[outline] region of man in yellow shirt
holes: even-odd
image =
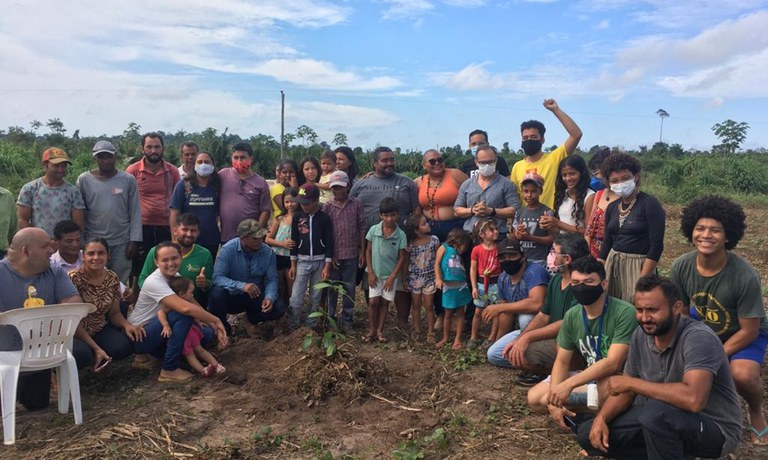
[[[516,162],[513,166],[510,179],[516,186],[520,194],[522,190],[521,182],[527,173],[536,173],[544,179],[543,190],[539,201],[552,209],[554,205],[555,184],[559,163],[574,152],[582,136],[582,131],[574,121],[563,111],[559,107],[555,99],[546,99],[543,103],[544,107],[552,112],[561,123],[569,135],[563,144],[550,153],[545,153],[541,150],[544,143],[545,127],[540,121],[532,120],[521,123],[522,148],[525,154],[524,158]]]

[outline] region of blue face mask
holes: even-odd
[[[606,188],[605,184],[600,178],[596,177],[592,177],[590,184],[590,188],[595,191],[598,191]]]
[[[478,149],[478,146],[475,146],[471,147],[471,154],[474,156],[472,157],[476,157]]]

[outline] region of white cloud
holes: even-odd
[[[454,73],[441,73],[433,76],[434,81],[451,89],[462,90],[492,90],[499,89],[510,84],[514,78],[510,75],[495,75],[488,72],[485,68],[488,63],[473,63]]]
[[[322,102],[308,102],[286,106],[286,119],[311,126],[319,131],[326,131],[332,134],[336,132],[347,132],[347,129],[385,126],[394,124],[400,121],[398,117],[384,110],[372,108]]]
[[[601,21],[595,26],[596,31],[597,30],[605,30],[610,28],[610,21],[606,19]]]
[[[577,11],[596,12],[612,12],[624,9],[621,13],[638,22],[676,30],[687,27],[706,27],[721,21],[724,16],[755,11],[756,9],[765,7],[765,0],[677,0],[673,1],[665,0],[582,0],[576,5]]]
[[[382,17],[386,20],[392,20],[412,18],[422,14],[433,9],[434,7],[431,3],[425,0],[383,0],[381,1],[389,6],[384,11]]]
[[[359,90],[377,90],[394,88],[400,85],[400,81],[396,78],[385,76],[363,78],[353,72],[337,70],[331,63],[309,59],[274,59],[262,63],[251,69],[246,70],[258,74],[270,76],[280,81],[284,81],[299,85],[322,89],[333,89],[354,91]]]
[[[478,7],[486,5],[487,0],[443,0],[443,4],[444,3],[450,6],[465,7]]]

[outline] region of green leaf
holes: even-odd
[[[323,348],[327,349],[331,346],[335,346],[335,345],[332,333],[329,331],[330,332],[326,332],[323,336]]]
[[[317,311],[310,313],[308,316],[308,318],[317,318],[322,317],[326,314],[322,311]]]
[[[311,334],[307,334],[304,339],[303,344],[303,348],[305,351],[309,349],[312,345],[313,339],[313,335]]]
[[[332,342],[331,343],[327,348],[326,351],[326,355],[327,357],[331,357],[336,351],[336,344]]]

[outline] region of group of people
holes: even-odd
[[[545,126],[535,119],[521,124],[523,158],[509,168],[481,129],[469,133],[470,158],[458,169],[448,168],[443,153],[430,149],[423,154],[424,174],[414,180],[395,171],[397,155],[385,146],[372,151],[372,172],[361,177],[353,150],[345,146],[300,161],[280,160],[273,185],[252,169],[253,149],[245,142],[231,146],[231,167],[217,170],[215,159],[192,142],[183,143],[181,167],[165,162],[163,137],[154,132],[142,136],[142,158],[121,172],[116,167],[116,150],[108,140],[99,141],[92,147],[96,168],[80,175],[74,185],[64,180],[70,160],[65,151],[52,146],[42,154],[44,176],[23,186],[13,210],[13,196],[0,188],[0,231],[9,236],[1,242],[0,283],[9,287],[0,298],[0,311],[28,305],[86,301],[98,307],[79,326],[72,349],[79,366],[101,371],[112,360],[134,355],[133,366],[150,369],[160,363],[160,382],[185,382],[195,375],[179,367],[182,356],[193,371],[205,377],[227,371],[205,347],[215,341],[224,348],[232,331],[233,315],[244,313],[247,332],[255,335],[257,324],[283,321],[286,328],[313,327],[336,316],[342,330],[353,331],[355,289],[360,284],[368,304],[368,329],[363,341],[384,342],[390,302],[395,306],[397,327],[438,346],[487,348],[489,363],[522,370],[515,382],[531,387],[527,400],[534,411],[551,414],[559,426],[573,429],[589,454],[634,458],[717,457],[733,450],[741,435],[740,395],[748,402],[751,437],[756,443],[768,441],[768,427],[762,412],[761,368],[768,339],[759,276],[749,264],[731,251],[744,235],[745,216],[738,204],[710,195],[690,203],[681,214],[681,229],[696,249],[674,261],[670,280],[655,274],[663,249],[665,213],[657,199],[639,190],[641,166],[634,156],[604,150],[587,161],[574,153],[583,132],[552,98],[542,104],[561,122],[569,137],[552,152],[544,152]],[[17,396],[30,410],[48,406],[50,373],[27,374]],[[323,280],[333,289],[314,289]]]

